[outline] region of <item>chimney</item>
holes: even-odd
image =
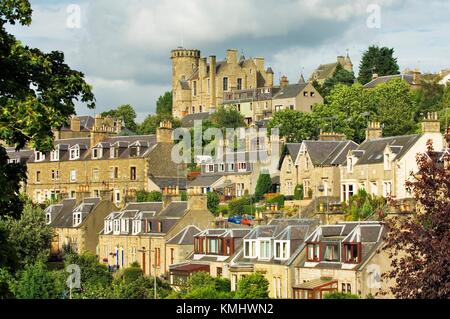
[[[265,61],[266,60],[262,57],[256,57],[255,59],[254,57],[254,62],[256,66],[258,71],[262,73],[266,72],[265,71],[264,67]]]
[[[216,56],[210,56],[210,67],[209,71],[210,85],[210,108],[215,108],[216,106]]]
[[[207,205],[207,194],[204,194],[201,187],[192,187],[194,188],[189,188],[187,192],[188,198],[188,209],[190,210],[199,211],[203,211],[208,210]]]
[[[72,118],[71,116],[70,126],[70,130],[74,132],[80,132],[81,128],[81,126],[80,119],[78,117],[74,116]]]
[[[345,134],[343,134],[332,132],[323,132],[321,131],[319,136],[319,140],[322,141],[342,141],[346,140],[346,138]]]
[[[103,119],[100,114],[96,114],[94,122],[94,125],[90,133],[90,147],[92,147],[101,142],[108,137],[108,132],[112,133],[113,129],[111,128],[108,129],[105,125]]]
[[[157,143],[167,143],[172,144],[172,134],[173,130],[172,127],[172,123],[169,121],[165,120],[165,121],[160,122],[160,126],[158,129],[157,127],[156,136]]]
[[[228,49],[226,54],[226,58],[227,64],[237,64],[238,62],[238,51],[235,49]]]
[[[372,76],[372,80],[374,80],[378,78],[380,76],[376,73],[373,73]]]
[[[283,75],[280,79],[280,87],[283,88],[287,86],[288,84],[289,86],[289,82],[287,76]]]
[[[440,133],[440,121],[439,121],[437,112],[428,112],[426,119],[425,117],[421,123],[421,129],[422,133]]]
[[[176,201],[181,201],[181,197],[178,186],[174,187],[165,187],[163,190],[163,208],[164,208],[168,207],[171,202]]]
[[[370,122],[368,123],[368,127],[366,130],[366,140],[371,140],[378,139],[382,137],[382,131],[381,124],[378,122]]]

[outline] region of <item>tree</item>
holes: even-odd
[[[136,192],[136,201],[139,202],[162,202],[163,197],[161,192],[157,191],[153,191],[149,192],[142,190]]]
[[[168,91],[158,98],[156,105],[156,113],[159,115],[163,115],[163,114],[172,116],[172,108],[173,98],[172,91]]]
[[[228,202],[228,210],[231,215],[239,215],[243,214],[245,210],[245,206],[249,204],[250,202],[249,198],[247,197],[242,197],[240,198],[236,198]]]
[[[213,114],[210,121],[218,127],[223,128],[234,128],[245,127],[245,123],[243,115],[234,107],[219,107]]]
[[[396,217],[387,222],[388,233],[385,239],[386,243],[385,247],[391,261],[391,270],[383,274],[384,277],[393,280],[394,284],[390,289],[396,298],[431,299],[450,299],[450,274],[448,270],[450,262],[450,171],[446,165],[450,165],[450,157],[446,156],[443,163],[438,160],[440,155],[435,152],[431,141],[429,141],[427,152],[417,155],[418,171],[411,174],[411,179],[406,182],[407,189],[412,193],[417,205],[417,213],[410,217],[404,218]]]
[[[223,278],[216,278],[209,275],[211,274],[204,272],[196,272],[191,275],[188,281],[187,288],[178,295],[179,298],[188,299],[228,299],[232,297],[230,280]]]
[[[81,254],[72,254],[66,255],[65,260],[65,265],[66,267],[72,264],[79,265],[81,272],[81,293],[89,286],[91,287],[96,285],[107,286],[111,285],[112,280],[112,276],[108,269],[105,265],[100,263],[97,256],[89,252],[85,252]]]
[[[46,260],[54,233],[52,228],[47,225],[44,212],[38,207],[34,207],[32,204],[28,203],[24,208],[21,218],[17,220],[10,218],[4,219],[5,227],[8,231],[8,235],[7,244],[14,248],[14,254],[18,263],[18,268],[20,269],[29,264],[33,264],[38,260]]]
[[[315,119],[311,113],[306,113],[293,110],[286,109],[281,111],[276,112],[273,117],[268,124],[268,128],[270,129],[278,127],[280,136],[285,137],[287,142],[292,143],[299,143],[305,140],[312,139],[316,138],[319,134],[319,128],[317,128],[317,124]]]
[[[55,299],[62,298],[65,288],[64,276],[61,272],[55,271],[49,271],[43,261],[39,261],[34,264],[27,265],[25,269],[19,273],[17,281],[10,284],[14,296],[19,299]]]
[[[366,189],[359,189],[357,193],[350,197],[348,204],[344,203],[343,208],[344,213],[347,215],[347,219],[354,221],[358,221],[363,220],[372,215],[376,213],[381,216],[384,210],[386,204],[386,200],[382,197],[375,196],[367,193]]]
[[[207,206],[209,210],[215,214],[217,213],[218,206],[220,203],[220,199],[219,195],[215,192],[210,192],[208,193],[207,194]]]
[[[136,117],[136,113],[133,107],[129,104],[126,104],[119,106],[116,108],[108,111],[102,112],[102,116],[110,116],[113,118],[119,119],[123,119],[125,126],[125,127],[134,132],[136,132],[138,127],[135,121]]]
[[[348,71],[343,68],[341,64],[338,63],[338,64],[334,72],[332,77],[325,80],[322,87],[320,87],[320,94],[325,98],[330,92],[334,87],[337,83],[349,86],[353,85],[355,81],[355,77],[353,72]]]
[[[373,46],[369,46],[368,50],[363,53],[362,59],[360,63],[360,67],[358,79],[359,82],[364,85],[372,80],[373,74],[377,74],[378,76],[382,76],[399,74],[399,67],[397,63],[397,58],[394,58],[394,49],[392,48]]]
[[[304,198],[304,190],[303,185],[297,184],[294,191],[294,199],[297,200],[303,200]]]
[[[159,126],[162,121],[169,121],[171,122],[174,129],[180,127],[181,123],[179,119],[174,119],[171,114],[165,113],[161,113],[163,114],[149,115],[147,116],[142,123],[138,126],[137,131],[139,134],[143,135],[152,134],[156,134],[156,130]]]
[[[265,277],[260,273],[257,272],[246,276],[239,280],[237,289],[235,294],[235,298],[240,299],[268,299],[269,293],[268,286],[269,288],[269,283]]]
[[[359,299],[359,296],[354,294],[348,293],[338,292],[337,291],[333,292],[325,293],[324,298],[325,299]]]
[[[263,195],[267,194],[267,193],[271,192],[272,188],[272,181],[269,173],[260,173],[259,177],[258,178],[255,190],[255,195],[254,193],[255,200],[259,201],[259,200],[263,199]]]
[[[32,11],[29,1],[25,0],[1,1],[0,6],[0,71],[0,135],[0,139],[20,150],[27,144],[31,147],[44,152],[52,150],[53,146],[53,139],[52,128],[59,128],[68,122],[70,116],[75,114],[75,99],[85,103],[90,109],[95,106],[93,93],[90,86],[85,82],[83,73],[71,69],[64,61],[64,53],[55,51],[46,54],[38,49],[24,46],[11,34],[6,31],[8,25],[20,24],[24,26],[30,25]],[[18,208],[15,212],[20,211],[20,204],[17,192],[17,186],[23,179],[23,167],[16,165],[11,166],[6,164],[3,150],[0,154],[0,181],[5,185],[0,196],[0,214],[10,213],[11,209],[11,202],[19,203]],[[11,176],[11,171],[17,168],[17,177]],[[9,182],[4,184],[3,179]],[[0,150],[5,148],[0,145]]]

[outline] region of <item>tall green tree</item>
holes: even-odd
[[[317,126],[316,120],[311,113],[306,113],[293,110],[286,109],[281,111],[276,112],[273,117],[268,124],[268,128],[270,129],[278,127],[280,136],[285,137],[287,142],[291,143],[300,142],[304,140],[316,138],[319,134],[319,129]]]
[[[220,199],[219,195],[216,192],[212,191],[214,192],[209,192],[207,195],[207,206],[210,211],[215,214],[217,213],[219,204],[220,204]]]
[[[234,107],[218,107],[216,111],[212,114],[211,118],[211,122],[218,127],[223,128],[232,128],[245,127],[245,121],[243,115]]]
[[[370,46],[363,54],[362,59],[360,63],[360,68],[359,72],[358,81],[362,84],[366,84],[372,80],[373,74],[377,74],[378,76],[382,76],[399,74],[399,67],[397,62],[397,58],[394,57],[394,49],[392,48],[374,46]]]
[[[181,124],[180,120],[176,119],[173,118],[171,114],[165,113],[161,114],[159,114],[153,115],[151,114],[147,116],[144,120],[138,127],[137,131],[138,133],[143,135],[150,134],[156,134],[156,130],[159,126],[161,122],[166,120],[171,122],[173,128],[177,128],[181,126]]]
[[[270,193],[272,189],[272,181],[269,173],[261,172],[258,178],[257,183],[255,188],[255,192],[254,196],[257,201],[261,200],[265,194]]]
[[[11,34],[7,32],[7,27],[16,24],[27,26],[31,24],[32,9],[29,1],[25,0],[0,1],[0,139],[14,146],[18,149],[22,149],[26,144],[41,151],[50,151],[53,147],[53,139],[52,128],[58,128],[68,123],[69,117],[75,113],[75,100],[86,103],[89,108],[94,108],[94,96],[90,86],[85,82],[83,73],[71,69],[64,61],[64,53],[56,51],[45,53],[38,49],[25,46]],[[17,169],[18,178],[11,178],[6,188],[2,190],[0,204],[0,215],[9,214],[11,207],[10,203],[16,198],[18,203],[17,188],[13,185],[21,182],[23,175],[23,168],[18,166],[8,166],[0,153],[0,179],[7,179],[11,170]],[[0,144],[0,149],[5,148]]]
[[[108,116],[108,115],[114,118],[123,119],[125,126],[125,127],[134,132],[138,131],[137,130],[137,125],[135,121],[137,115],[133,107],[129,104],[123,104],[125,105],[121,105],[116,108],[102,113],[102,116]]]
[[[355,76],[353,72],[348,71],[343,68],[341,64],[338,64],[331,78],[326,79],[321,88],[320,93],[324,98],[329,94],[336,84],[343,84],[349,86],[351,86],[355,81]]]
[[[163,95],[159,97],[156,103],[156,113],[159,115],[172,115],[172,110],[173,96],[172,91],[168,91],[163,94]]]

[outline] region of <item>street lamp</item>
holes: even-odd
[[[154,299],[157,299],[157,289],[156,272],[156,259],[154,263],[153,262],[154,268]],[[145,254],[146,252],[155,253],[155,250],[153,249],[146,250],[145,247],[141,247],[143,248],[137,251]],[[151,262],[151,255],[150,253],[149,258],[150,264]],[[145,264],[144,265],[144,274],[145,272]],[[143,261],[145,262],[145,260]],[[145,256],[144,257],[145,259]]]

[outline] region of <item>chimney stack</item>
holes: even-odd
[[[81,123],[79,118],[75,116],[73,116],[71,117],[70,126],[70,130],[74,132],[80,132],[81,130]]]
[[[366,140],[371,140],[378,139],[382,137],[382,131],[381,124],[378,122],[370,122],[368,123],[368,127],[366,130]]]
[[[238,51],[235,49],[228,49],[226,55],[226,60],[228,64],[237,64],[238,62]]]
[[[156,137],[157,143],[165,143],[172,144],[172,134],[173,130],[171,121],[165,120],[161,122],[159,128],[157,128]]]
[[[283,75],[280,79],[280,87],[283,88],[287,86],[288,84],[289,86],[289,82],[287,76]]]
[[[346,140],[346,138],[345,134],[343,134],[332,132],[323,132],[321,131],[319,136],[319,140],[322,141],[342,141]]]
[[[187,190],[188,202],[188,209],[190,210],[199,211],[203,211],[208,210],[207,205],[207,194],[204,194],[201,187],[192,187]]]
[[[210,101],[211,103],[210,108],[216,108],[216,56],[210,56],[210,66],[209,70],[210,88]]]
[[[428,112],[426,119],[425,117],[421,123],[421,129],[422,133],[440,133],[440,121],[439,121],[437,112]]]

